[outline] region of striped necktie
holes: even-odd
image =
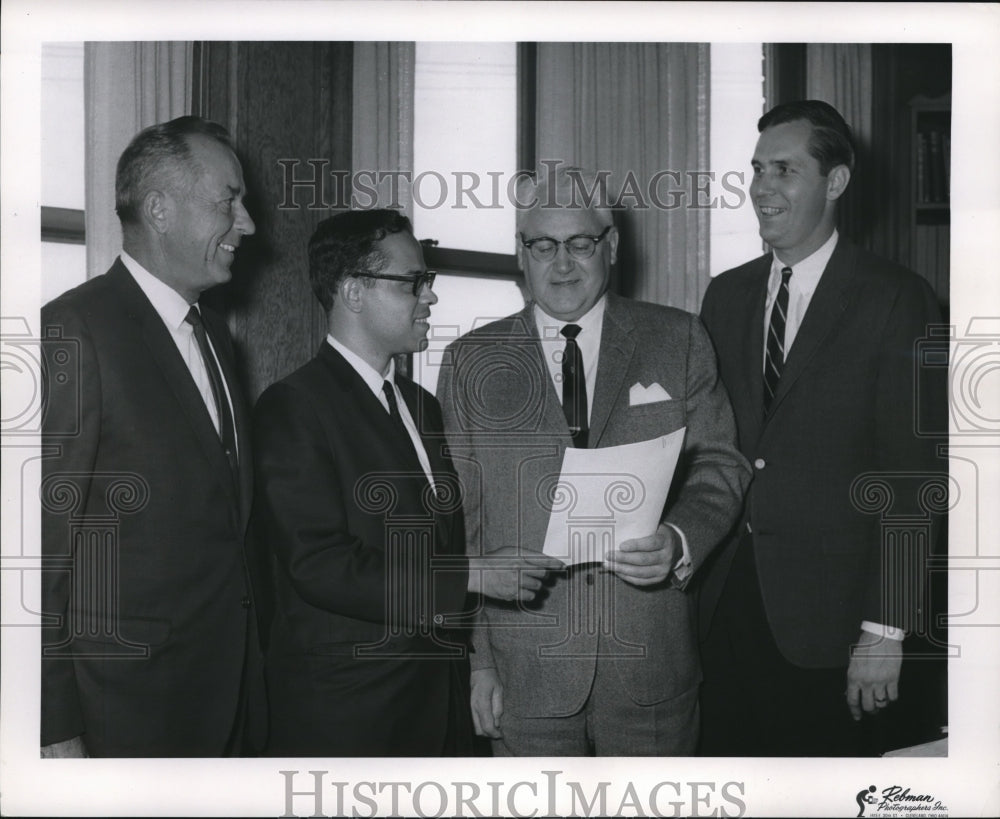
[[[781,269],[782,280],[771,313],[765,349],[765,362],[763,378],[764,392],[764,410],[768,411],[778,386],[785,359],[784,341],[789,297],[789,281],[793,271],[789,266]]]

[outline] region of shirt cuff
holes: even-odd
[[[683,554],[676,562],[672,569],[672,573],[679,583],[685,583],[690,577],[693,572],[691,557],[687,540],[682,530],[670,523],[664,523],[672,529],[680,536]]]
[[[865,620],[861,624],[861,630],[882,637],[898,641],[903,641],[906,632],[902,629],[881,624]]]

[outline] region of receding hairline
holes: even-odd
[[[611,180],[611,171],[596,172],[588,168],[556,161],[542,160],[533,174],[520,174],[517,179],[515,193],[517,201],[517,221],[521,222],[526,213],[539,207],[546,209],[572,205],[574,209],[593,212],[602,225],[613,225],[612,208],[614,204],[609,187]]]

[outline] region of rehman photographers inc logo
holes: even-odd
[[[873,784],[857,793],[856,798],[859,810],[856,817],[948,817],[948,808],[932,795],[912,792],[909,787],[903,787],[894,784],[880,790]]]

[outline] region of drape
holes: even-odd
[[[858,141],[867,145],[871,140],[873,86],[871,44],[808,43],[806,47],[806,82],[807,98],[826,101],[835,107],[851,126]]]
[[[625,194],[616,221],[622,234],[617,275],[612,286],[626,296],[696,311],[709,279],[709,203],[707,175],[709,167],[709,45],[693,43],[538,43],[537,56],[536,155],[539,161],[556,161],[610,173],[611,188]]]
[[[87,272],[88,278],[104,273],[121,249],[121,231],[115,210],[114,183],[117,159],[133,136],[144,127],[191,113],[192,63],[193,44],[189,42],[87,42],[85,46],[85,152]]]
[[[414,42],[355,42],[354,47],[353,103],[353,173],[412,172],[413,164],[414,82],[415,46]],[[387,207],[393,204],[392,180],[388,178],[376,186],[367,175],[360,184],[378,189],[378,201],[371,207]],[[398,184],[397,202],[412,221],[413,215],[411,188],[408,184]]]
[[[839,111],[852,129],[856,146],[856,173],[838,209],[838,222],[840,229],[856,241],[864,241],[872,227],[872,217],[868,204],[876,198],[876,191],[872,188],[878,179],[871,166],[873,98],[872,46],[868,44],[810,43],[806,45],[806,95],[808,99],[817,99],[830,103]]]

